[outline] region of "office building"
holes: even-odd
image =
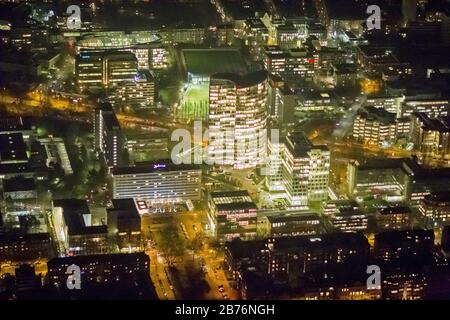
[[[151,108],[155,106],[155,98],[156,94],[155,81],[153,76],[150,72],[146,71],[139,71],[136,76],[133,80],[121,83],[113,95],[112,101],[121,105],[129,106],[139,108]]]
[[[113,199],[113,207],[107,209],[107,224],[109,233],[113,235],[117,242],[120,252],[127,253],[142,251],[141,238],[141,219],[134,199]]]
[[[316,213],[303,212],[295,213],[290,213],[270,215],[263,217],[261,222],[265,236],[270,237],[300,236],[301,235],[315,235],[323,233],[324,229],[320,218]]]
[[[388,230],[407,230],[412,228],[412,212],[410,208],[406,206],[400,205],[395,206],[390,206],[383,208],[379,209],[377,217],[379,230],[385,231]]]
[[[450,225],[450,192],[436,192],[425,196],[419,203],[419,210],[422,215],[426,220],[428,226],[435,228],[443,227],[449,225]]]
[[[330,222],[334,229],[339,232],[365,232],[368,227],[368,220],[369,222],[368,216],[364,213],[358,210],[350,210],[346,211],[341,211],[335,214],[330,218]]]
[[[264,163],[266,156],[267,117],[268,117],[266,102],[267,98],[267,79],[268,75],[266,71],[259,71],[242,76],[235,74],[216,74],[211,77],[209,88],[209,135],[208,158],[210,163],[232,166],[236,169],[253,168]]]
[[[109,168],[117,167],[123,165],[124,165],[123,156],[126,151],[124,148],[124,138],[122,134],[121,128],[111,104],[107,103],[103,103],[94,110],[94,136],[95,150],[102,154]]]
[[[450,116],[446,116],[441,118],[433,119],[423,113],[413,113],[411,117],[411,140],[414,144],[414,148],[419,151],[424,160],[426,162],[428,157],[434,160],[450,160]]]
[[[395,202],[402,201],[407,199],[408,172],[403,167],[403,159],[378,159],[376,160],[368,160],[363,162],[357,161],[350,161],[347,170],[347,178],[348,194],[350,198],[360,201],[365,197],[375,195],[388,201]]]
[[[153,202],[172,202],[192,200],[197,202],[201,197],[201,168],[197,165],[189,165],[185,164],[175,165],[169,160],[146,163],[139,163],[135,166],[121,167],[112,169],[113,189],[113,199],[125,199],[130,198],[147,200]]]
[[[410,125],[410,120],[406,118],[400,119],[396,119],[395,114],[390,113],[382,109],[371,106],[366,106],[359,110],[353,124],[352,136],[355,140],[370,144],[381,145],[386,143],[390,144],[395,143],[398,137],[409,135]]]
[[[133,81],[136,76],[138,68],[138,62],[135,55],[130,52],[96,50],[92,50],[86,52],[82,51],[76,56],[75,69],[77,82],[80,90],[88,89],[92,87],[114,87],[125,81]]]
[[[336,103],[329,92],[321,92],[311,89],[304,89],[298,96],[295,111],[299,113],[306,113],[308,114],[322,112],[330,113],[337,110]]]
[[[86,200],[70,199],[53,200],[53,223],[58,242],[65,250],[66,254],[71,255],[80,255],[103,254],[108,252],[108,231],[106,225],[92,225],[92,216],[88,206]]]
[[[303,80],[304,81],[312,81],[317,67],[319,63],[319,59],[318,55],[305,49],[296,49],[284,50],[277,46],[267,46],[263,48],[265,54],[264,61],[265,69],[270,73],[281,77],[286,80],[295,81]]]
[[[256,205],[251,198],[248,191],[231,191],[227,192],[213,192],[209,194],[208,203],[208,220],[213,234],[220,242],[229,241],[235,238],[248,239],[256,237],[257,219],[257,209]]]
[[[268,157],[270,174],[266,178],[266,183],[270,190],[277,192],[283,192],[290,206],[295,207],[306,207],[309,202],[326,200],[328,197],[328,187],[330,164],[330,152],[326,146],[313,145],[302,132],[297,131],[290,134],[281,142],[269,140],[269,148],[270,152]]]

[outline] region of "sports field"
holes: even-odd
[[[197,85],[189,84],[186,90],[183,95],[179,117],[183,119],[201,120],[205,120],[208,114],[209,98],[209,88],[207,84],[199,84]]]
[[[211,75],[215,73],[243,73],[247,72],[247,67],[244,59],[239,49],[231,48],[226,48],[222,49],[184,49],[182,52],[184,63],[185,71],[195,75]]]

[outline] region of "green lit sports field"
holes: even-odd
[[[225,49],[186,49],[182,50],[185,68],[187,72],[198,75],[200,74],[205,75],[210,75],[216,73],[244,73],[248,71],[243,57],[239,49],[227,48]]]

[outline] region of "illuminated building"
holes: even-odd
[[[106,225],[92,225],[92,217],[88,206],[86,200],[70,199],[62,199],[60,200],[54,200],[52,211],[53,223],[57,237],[57,241],[61,242],[65,250],[67,255],[79,255],[102,254],[108,252],[108,231]]]
[[[104,103],[95,109],[94,114],[94,138],[95,150],[103,154],[103,155],[109,168],[116,167],[123,165],[124,139],[121,130],[121,128],[114,111],[112,107],[109,103]]]
[[[135,55],[130,52],[93,50],[88,52],[81,51],[76,58],[75,69],[77,82],[81,90],[92,87],[112,87],[126,81],[134,81],[138,68],[138,62]]]
[[[264,163],[266,156],[266,144],[267,108],[266,103],[268,91],[267,86],[267,71],[258,71],[242,76],[235,74],[216,74],[211,77],[209,88],[209,137],[208,156],[210,161],[216,164],[231,165],[236,169],[253,168]]]
[[[320,217],[315,213],[296,211],[289,211],[288,213],[270,214],[262,217],[260,221],[258,216],[258,224],[261,224],[261,228],[264,230],[264,234],[268,237],[298,236],[303,235],[315,235],[323,233],[324,229]]]
[[[51,238],[49,233],[19,233],[15,232],[13,233],[0,233],[0,255],[2,260],[17,261],[34,261],[39,258],[46,257],[50,257],[53,251]]]
[[[347,175],[348,195],[352,198],[362,201],[363,197],[375,195],[380,198],[395,202],[406,200],[407,196],[408,173],[403,166],[403,159],[378,159],[376,160],[368,160],[364,162],[354,161],[349,162],[347,170]]]
[[[378,222],[378,226],[380,230],[404,230],[411,229],[412,225],[412,212],[410,208],[406,206],[389,206],[385,208],[379,209],[377,218]]]
[[[382,109],[388,112],[396,115],[397,118],[401,111],[400,108],[402,99],[400,95],[378,94],[372,95],[374,94],[367,96],[367,99],[365,105],[370,106],[372,106],[376,108]]]
[[[154,202],[185,201],[189,200],[196,201],[200,200],[201,196],[201,170],[199,166],[195,165],[175,165],[170,160],[148,163],[140,163],[134,166],[114,168],[112,171],[113,187],[113,199],[125,199],[130,198],[148,200]]]
[[[420,300],[424,299],[426,291],[428,284],[428,279],[427,275],[423,272],[419,271],[405,271],[401,270],[396,272],[392,272],[384,277],[382,285],[383,291],[382,295],[383,299],[388,300]]]
[[[155,82],[153,77],[151,73],[147,71],[139,71],[135,78],[131,81],[124,82],[119,85],[114,95],[113,100],[118,103],[124,105],[129,105],[138,107],[149,108],[155,106]]]
[[[357,202],[353,200],[330,200],[322,202],[321,209],[321,213],[326,216],[330,216],[341,213],[342,212],[354,211],[355,212],[359,210],[359,206]]]
[[[235,238],[248,239],[256,237],[257,217],[257,209],[256,205],[251,198],[248,191],[231,191],[227,192],[213,192],[209,194],[208,203],[208,219],[214,236],[220,241],[229,241]]]
[[[334,229],[340,232],[355,232],[359,231],[363,232],[367,230],[368,224],[368,219],[367,215],[362,212],[358,210],[351,210],[345,211],[343,210],[331,216],[330,221]]]
[[[418,230],[396,231],[387,231],[380,233],[375,236],[374,253],[374,257],[379,260],[385,262],[417,262],[432,256],[434,248],[434,235],[433,230],[426,230],[416,229]]]
[[[362,233],[334,233],[317,236],[304,236],[269,238],[260,240],[246,241],[235,240],[226,244],[225,258],[243,298],[252,299],[261,296],[265,297],[284,296],[289,297],[289,293],[295,288],[304,287],[303,279],[310,279],[314,282],[321,283],[324,278],[334,278],[335,271],[349,268],[353,271],[351,275],[347,272],[349,279],[353,276],[358,277],[367,266],[369,254],[369,243]]]
[[[319,112],[332,112],[337,109],[336,105],[330,93],[324,92],[319,92],[314,90],[310,90],[306,89],[300,94],[298,96],[296,108],[296,112],[312,113]]]
[[[138,253],[116,254],[104,254],[81,256],[58,258],[51,259],[47,264],[48,268],[48,275],[49,283],[63,288],[67,288],[67,270],[69,266],[74,265],[79,266],[81,270],[81,279],[82,287],[92,283],[98,283],[115,282],[130,278],[139,274],[148,274],[150,267],[150,258],[143,252]]]
[[[135,201],[132,199],[112,199],[113,207],[107,209],[107,218],[108,230],[117,240],[119,250],[123,253],[137,252],[142,251],[141,242],[141,219]]]
[[[305,49],[296,49],[284,50],[277,46],[267,46],[264,48],[265,56],[264,61],[265,69],[270,73],[281,77],[286,80],[299,80],[312,81],[318,64],[319,58],[318,54],[312,53]]]
[[[357,47],[357,59],[360,67],[365,69],[369,71],[382,72],[389,70],[396,70],[398,76],[412,73],[410,72],[411,67],[409,63],[400,61],[397,57],[393,52],[393,48],[389,48],[381,47],[381,48],[368,45],[361,45]]]
[[[406,118],[396,119],[394,114],[388,112],[383,109],[376,108],[372,106],[366,106],[359,110],[353,124],[353,138],[359,141],[371,144],[380,145],[384,143],[396,143],[397,138],[409,134],[410,124],[410,120]]]
[[[202,44],[206,37],[206,29],[198,27],[194,27],[190,28],[166,28],[159,31],[159,35],[161,36],[161,39],[164,44],[187,44],[185,43],[194,44]]]
[[[450,192],[436,192],[425,196],[420,202],[419,206],[419,210],[423,217],[427,219],[427,224],[433,227],[444,227],[450,223]]]
[[[295,117],[293,115],[295,109],[296,103],[296,99],[297,95],[286,85],[285,85],[275,89],[275,100],[273,114],[273,119],[282,124],[285,123],[292,123],[296,121]]]
[[[415,149],[418,150],[423,158],[432,157],[435,161],[436,159],[449,160],[450,158],[450,116],[448,116],[436,119],[432,119],[424,113],[413,113],[411,123],[412,123],[411,134],[411,140],[414,144]]]
[[[287,136],[281,144],[276,141],[274,143],[269,140],[269,169],[271,174],[266,177],[266,182],[270,190],[283,192],[290,206],[295,207],[306,207],[309,202],[326,200],[328,197],[328,187],[330,164],[330,152],[326,146],[314,145],[307,139],[303,132],[293,132]]]
[[[275,26],[276,38],[277,44],[283,49],[288,49],[299,48],[304,40],[305,40],[307,36],[307,32],[306,28],[300,29],[291,24],[285,24],[287,23]]]
[[[356,87],[357,81],[357,70],[356,65],[352,64],[344,63],[336,63],[332,65],[333,69],[333,83],[336,88],[351,88]]]
[[[401,106],[401,110],[400,117],[409,117],[415,112],[423,113],[432,118],[443,117],[449,115],[450,107],[450,100],[447,98],[437,96],[435,97],[419,96],[421,95],[407,96],[406,95],[402,97]]]
[[[152,31],[95,31],[95,32],[84,35],[78,40],[76,46],[78,52],[83,51],[88,52],[94,50],[112,50],[127,51],[132,53],[135,55],[138,62],[138,70],[163,69],[168,66],[167,55],[167,51],[162,45],[157,35]]]

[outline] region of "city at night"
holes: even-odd
[[[245,318],[287,319],[310,300],[334,301],[369,300],[388,305],[393,300],[450,300],[450,0],[0,0],[0,301],[19,308],[16,301],[73,301],[135,301],[151,307],[158,319]]]

